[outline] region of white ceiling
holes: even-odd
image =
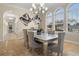
[[[18,6],[18,7],[30,9],[32,7],[32,3],[6,3],[3,5],[11,5]],[[49,8],[53,8],[60,7],[68,4],[66,3],[45,3],[45,6]]]

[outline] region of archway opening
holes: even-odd
[[[13,11],[9,10],[10,11],[5,11],[3,14],[3,35],[5,36],[9,33],[11,33],[15,31],[15,24],[16,16]]]

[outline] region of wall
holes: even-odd
[[[1,18],[1,13],[0,16],[0,41],[2,41],[3,37],[3,22]]]
[[[65,41],[66,42],[77,44],[79,45],[79,33],[76,33],[72,32],[74,33],[68,32],[67,34],[66,32]]]
[[[15,33],[20,35],[19,33],[22,33],[23,28],[25,28],[25,26],[23,25],[19,19],[20,16],[22,16],[24,13],[26,13],[26,12],[30,14],[29,11],[27,9],[20,8],[15,6],[7,6],[7,5],[0,4],[0,26],[2,30],[2,27],[3,27],[3,31],[0,30],[0,33],[2,33],[3,32],[3,36],[6,37],[7,34],[9,33],[7,32],[7,25],[4,22],[1,22],[1,20],[3,20],[3,14],[4,14],[4,12],[9,11],[9,10],[13,11],[13,13],[16,15],[16,20],[17,20],[17,23],[15,24]],[[1,25],[1,23],[3,23],[3,26]],[[1,34],[0,35],[1,35]],[[2,40],[2,39],[1,39]]]

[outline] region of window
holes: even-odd
[[[69,6],[68,11],[68,31],[71,32],[79,32],[79,4],[75,3],[77,4],[73,4]]]
[[[63,25],[64,25],[63,21],[64,23],[64,9],[62,8],[58,9],[57,9],[55,13],[55,30],[58,31],[63,31],[64,29]]]
[[[53,13],[52,12],[48,12],[46,15],[46,27],[48,28],[46,28],[49,34],[52,30],[53,22]]]
[[[52,22],[53,16],[54,15],[50,12],[46,14],[46,17],[47,25],[52,25],[52,24],[53,20]]]

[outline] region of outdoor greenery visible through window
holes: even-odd
[[[64,23],[64,9],[62,8],[58,9],[57,8],[55,15],[55,27],[56,31],[63,31],[64,29],[63,25],[64,25],[63,21]]]
[[[79,32],[79,4],[71,4],[73,5],[69,6],[68,11],[68,31],[71,32]]]

